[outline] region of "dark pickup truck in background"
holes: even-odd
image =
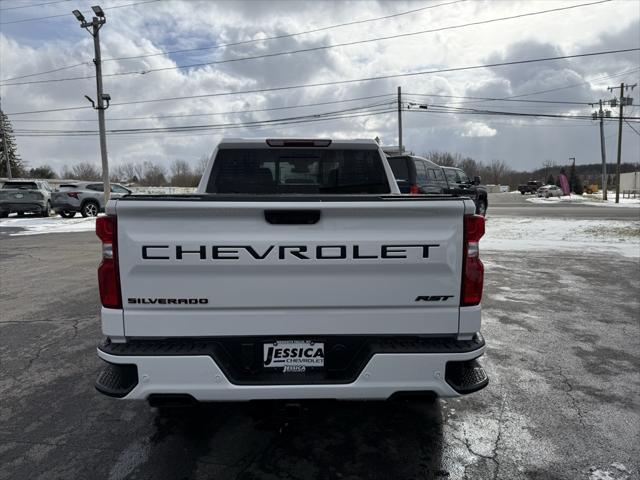
[[[460,196],[466,196],[472,199],[476,206],[476,214],[485,216],[488,208],[488,191],[485,186],[481,185],[481,179],[478,175],[471,181],[464,171],[458,168],[452,167],[442,167],[448,183],[448,193]]]
[[[536,194],[539,188],[543,186],[543,183],[539,181],[528,181],[527,184],[522,184],[518,186],[518,190],[522,195],[529,194]]]

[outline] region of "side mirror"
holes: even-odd
[[[481,177],[479,176],[475,176],[473,182],[476,185],[480,185],[481,183]]]

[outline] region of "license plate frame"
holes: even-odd
[[[310,369],[315,370],[319,370],[324,369],[325,349],[325,343],[309,340],[294,340],[275,340],[271,342],[263,343],[262,356],[262,366],[265,371],[277,371],[277,369],[281,369],[283,373],[301,373]]]

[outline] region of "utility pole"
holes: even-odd
[[[620,176],[621,154],[623,124],[623,106],[632,104],[632,97],[625,98],[624,95],[625,89],[629,89],[633,90],[638,84],[624,86],[626,85],[622,82],[620,85],[619,112],[619,121],[618,144],[617,156],[616,173],[616,194],[615,203],[619,203],[620,189]],[[608,90],[613,92],[616,87],[608,87]],[[611,105],[615,107],[614,100],[611,101]]]
[[[7,139],[6,141],[7,133],[6,126],[4,122],[4,115],[0,115],[0,121],[1,123],[0,128],[2,129],[3,143],[3,148],[4,156],[6,164],[6,174],[8,179],[12,179],[12,175],[10,162],[8,148]],[[1,106],[0,109],[1,112]]]
[[[92,21],[88,22],[79,10],[74,10],[73,14],[81,24],[80,26],[88,31],[93,38],[95,55],[94,62],[96,69],[97,106],[91,98],[85,95],[92,105],[98,111],[100,146],[102,169],[102,175],[105,206],[110,197],[110,183],[106,141],[105,111],[109,106],[110,96],[103,93],[100,40],[99,35],[99,30],[106,22],[105,14],[100,6],[93,6],[92,9],[96,16],[93,16]]]
[[[617,153],[616,176],[616,192],[615,203],[618,204],[619,202],[620,188],[620,175],[621,153],[622,138],[623,122],[623,115],[624,93],[624,83],[621,83],[620,88],[620,97],[619,124],[618,147]]]
[[[600,140],[601,146],[602,168],[602,196],[603,200],[607,201],[607,185],[606,162],[606,153],[604,132],[603,121],[605,114],[602,107],[603,102],[599,100],[599,112],[593,112],[592,118],[599,118]],[[610,117],[610,111],[608,109],[605,116]]]
[[[398,115],[398,134],[399,150],[399,154],[403,154],[403,150],[402,127],[402,107],[401,92],[401,88],[399,85],[397,88],[397,93],[398,99],[397,97]]]

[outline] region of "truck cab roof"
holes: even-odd
[[[295,148],[359,149],[376,149],[380,147],[374,139],[360,139],[336,140],[325,138],[300,138],[296,137],[284,138],[223,138],[218,145],[218,149],[245,148],[284,148],[288,147]]]

